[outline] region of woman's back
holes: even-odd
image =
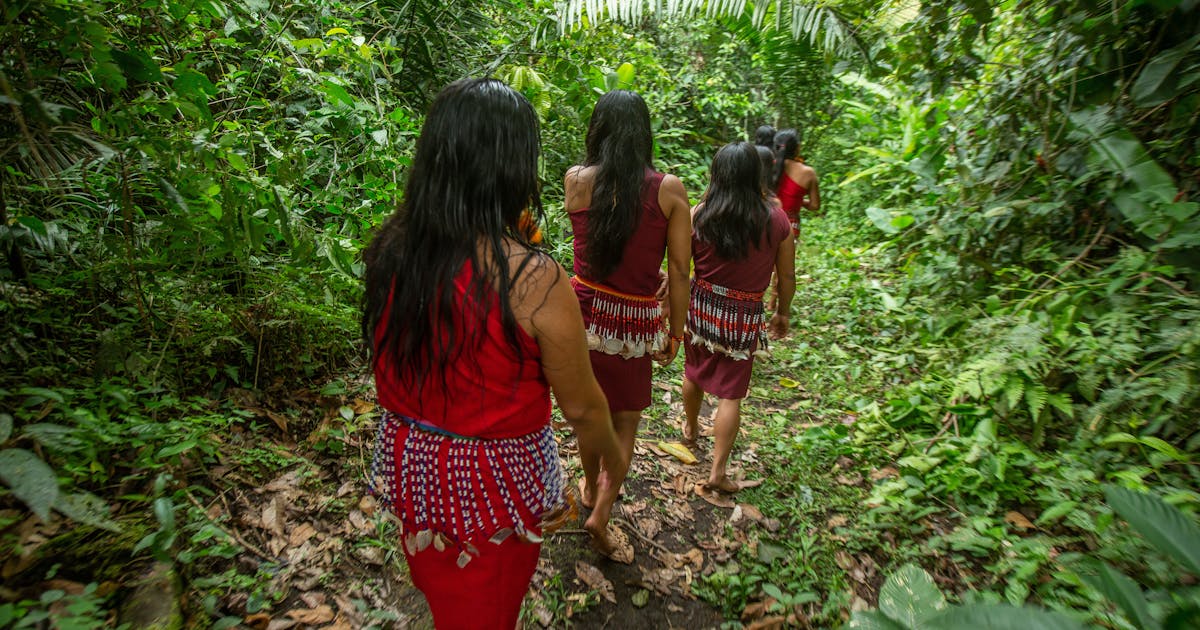
[[[772,206],[770,218],[767,224],[766,238],[751,244],[748,254],[744,259],[736,260],[720,257],[714,245],[703,240],[697,234],[693,234],[692,247],[695,277],[712,284],[747,292],[756,293],[764,291],[769,283],[775,264],[779,244],[791,231],[787,215],[777,206]]]
[[[596,169],[592,168],[582,168],[573,171],[581,185],[573,188],[579,198],[567,200],[568,213],[571,219],[574,238],[574,273],[588,280],[597,282],[618,291],[638,295],[654,295],[660,283],[659,271],[666,249],[668,220],[659,204],[659,190],[665,175],[647,168],[641,199],[641,206],[637,225],[624,248],[624,253],[617,267],[606,278],[593,278],[588,274],[583,254],[590,241],[588,227],[588,214],[590,210],[591,181]]]
[[[519,325],[517,332],[520,356],[509,343],[502,325],[498,296],[491,288],[480,298],[470,295],[469,288],[473,273],[468,261],[455,279],[457,309],[451,319],[455,338],[463,342],[461,359],[448,362],[442,374],[426,374],[417,388],[413,379],[402,380],[397,364],[384,351],[376,370],[378,397],[383,407],[406,416],[419,419],[450,432],[473,437],[500,438],[530,433],[546,423],[550,411],[549,390],[540,368],[540,351],[536,342]],[[449,330],[440,330],[440,339],[445,339]],[[514,310],[520,310],[523,305],[514,302]],[[376,338],[383,334],[382,323]]]

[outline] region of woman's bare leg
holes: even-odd
[[[685,423],[682,429],[682,441],[689,446],[695,446],[699,437],[698,417],[704,393],[700,387],[685,377],[682,386],[682,393]]]
[[[740,409],[741,399],[731,400],[722,398],[719,403],[715,421],[713,461],[709,479],[706,486],[728,492],[736,492],[738,488],[737,484],[728,478],[726,471],[732,448],[740,427]]]
[[[606,484],[599,484],[595,495],[595,505],[586,521],[584,527],[592,536],[599,550],[605,554],[613,550],[607,534],[607,525],[621,486],[612,487]],[[622,411],[612,413],[612,419],[618,442],[623,454],[631,464],[637,430],[641,419],[641,411]]]

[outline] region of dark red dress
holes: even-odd
[[[790,223],[791,229],[794,236],[799,234],[800,216],[803,201],[807,193],[806,187],[802,186],[783,173],[780,177],[776,192],[779,201]]]
[[[648,169],[641,204],[641,216],[637,227],[626,246],[620,265],[605,279],[590,279],[582,268],[582,252],[587,246],[588,238],[586,217],[589,209],[583,208],[570,212],[574,238],[574,274],[588,283],[573,283],[582,311],[585,327],[589,329],[589,352],[594,373],[605,394],[611,411],[639,411],[650,406],[652,361],[650,353],[665,340],[660,311],[653,297],[660,284],[659,274],[666,250],[667,222],[658,201],[663,174]],[[622,301],[623,313],[630,316],[643,332],[638,345],[622,344],[606,349],[604,332],[595,333],[597,327],[603,329],[609,314],[600,304],[613,304],[612,300]],[[595,286],[602,286],[606,291],[598,291]]]
[[[732,261],[720,258],[712,245],[700,240],[693,231],[692,246],[694,265],[694,279],[740,292],[761,294],[769,284],[776,260],[779,245],[788,235],[790,227],[787,215],[779,207],[773,207],[767,227],[767,238],[761,245],[751,247],[746,260]],[[740,399],[746,396],[752,370],[754,352],[758,344],[753,344],[747,358],[735,358],[699,343],[690,335],[685,345],[685,377],[706,392],[724,399]],[[695,316],[696,303],[693,299],[691,316]]]
[[[401,380],[398,367],[383,350],[374,366],[379,403],[386,410],[378,431],[370,484],[382,504],[391,509],[402,523],[401,539],[414,585],[424,593],[438,628],[513,628],[537,563],[540,547],[539,516],[562,502],[562,472],[549,424],[550,410],[549,387],[540,366],[540,350],[534,339],[518,327],[519,357],[504,336],[496,294],[491,290],[480,302],[468,296],[471,271],[468,263],[456,279],[460,309],[453,315],[459,338],[478,342],[449,364],[444,380],[437,374],[428,375],[419,389]]]

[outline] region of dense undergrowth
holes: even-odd
[[[169,562],[192,585],[227,570],[238,546],[212,531],[188,499],[207,492],[206,470],[224,457],[267,469],[282,462],[252,445],[262,431],[301,439],[317,428],[319,449],[339,449],[325,416],[354,410],[340,374],[361,368],[356,319],[361,249],[371,230],[395,206],[425,104],[441,85],[459,76],[492,74],[524,90],[542,116],[547,244],[560,262],[570,260],[568,225],[560,210],[561,174],[581,156],[587,115],[598,92],[624,86],[643,92],[655,117],[657,165],[680,176],[695,201],[715,147],[769,121],[802,129],[805,155],[822,175],[826,216],[807,223],[798,268],[802,277],[790,341],[762,377],[808,392],[811,402],[759,418],[758,455],[770,481],[754,491],[767,509],[795,516],[796,534],[705,578],[696,590],[732,617],[765,593],[803,610],[814,625],[838,625],[879,595],[884,574],[908,562],[918,562],[954,600],[1039,604],[1109,628],[1187,625],[1199,606],[1194,574],[1115,518],[1102,483],[1160,496],[1194,520],[1200,505],[1197,474],[1200,349],[1200,206],[1193,200],[1200,176],[1200,49],[1195,2],[861,2],[736,4],[671,21],[640,14],[627,25],[541,3],[147,2],[31,0],[0,8],[0,104],[0,251],[0,480],[0,624],[46,625],[52,608],[59,627],[96,627],[115,621],[128,556]],[[1085,576],[1108,575],[1090,560],[1102,560],[1145,587],[1149,613],[1112,599],[1137,600],[1126,581],[1108,592]],[[222,615],[193,606],[194,626]],[[97,586],[66,594],[55,579]],[[106,553],[63,555],[75,545]]]

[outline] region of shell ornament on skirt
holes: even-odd
[[[655,296],[642,296],[622,293],[575,275],[572,279],[572,284],[586,286],[594,291],[591,301],[591,318],[586,332],[589,350],[597,351],[627,359],[640,357],[660,351],[665,347],[667,335],[662,320],[662,307]]]
[[[763,303],[763,292],[746,292],[718,285],[693,277],[690,306],[688,314],[688,329],[691,335],[691,343],[728,356],[736,360],[748,360],[752,357],[763,358],[768,357],[765,310]]]

